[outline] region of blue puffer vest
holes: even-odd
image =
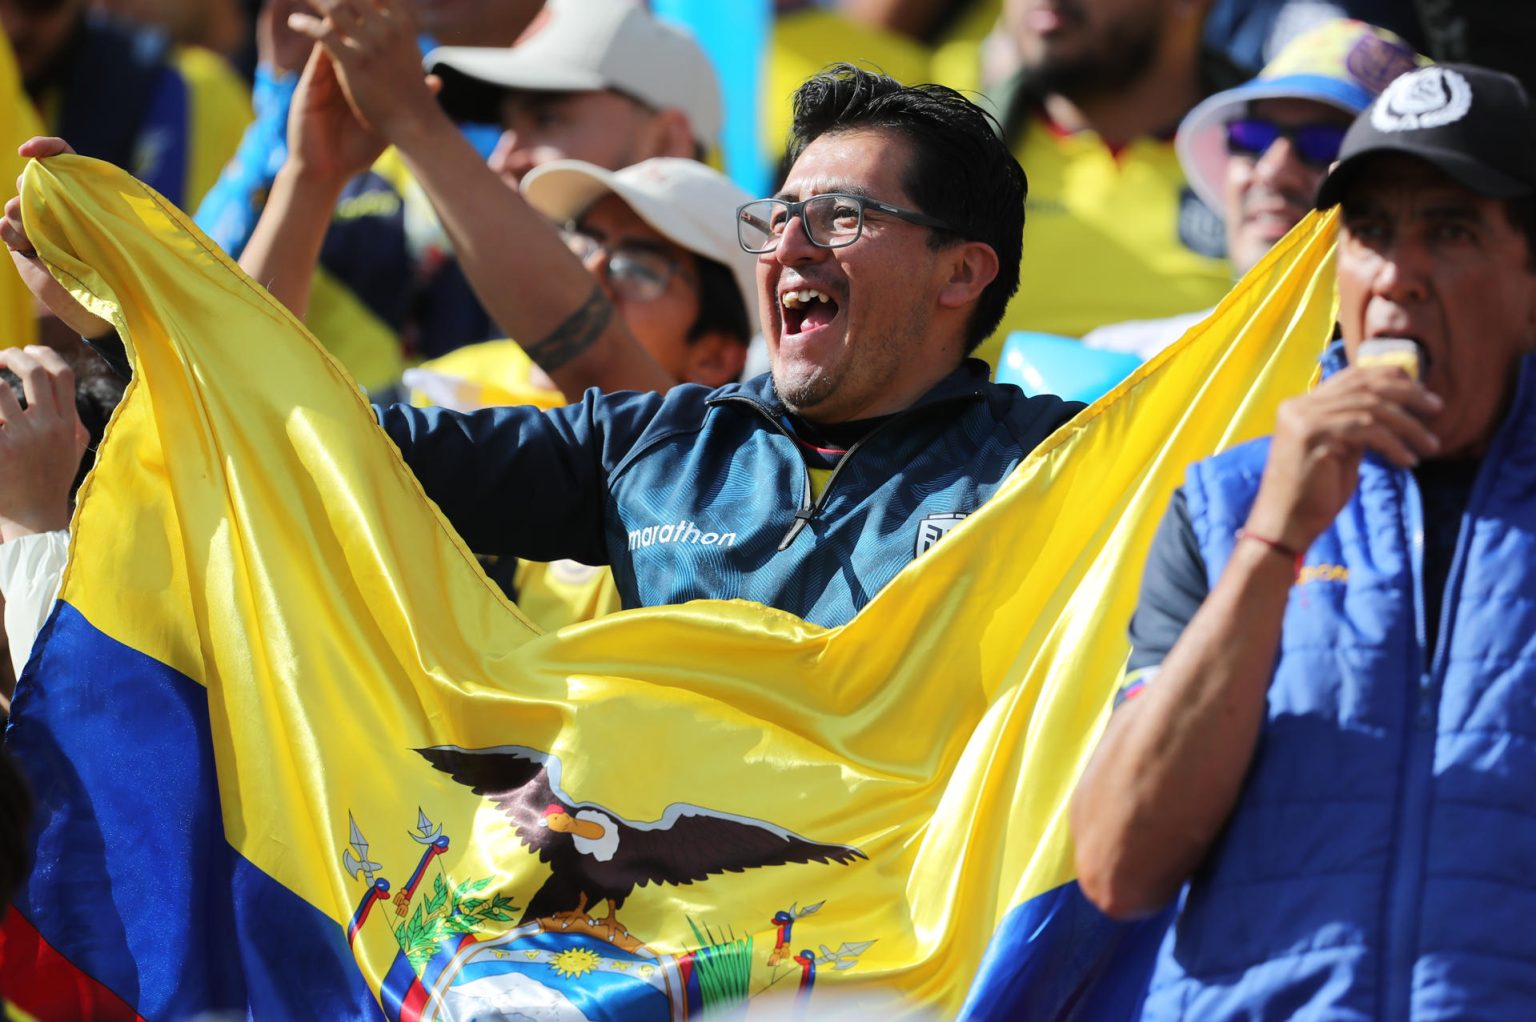
[[[1436,647],[1425,650],[1422,589],[1423,523],[1414,476],[1367,457],[1355,496],[1311,549],[1289,600],[1262,736],[1236,812],[1186,892],[1178,921],[1165,943],[1143,1017],[1151,1019],[1536,1019],[1536,360],[1527,357],[1512,407],[1480,469],[1451,564]],[[1222,571],[1257,490],[1269,443],[1260,440],[1193,467],[1185,490],[1211,584]]]

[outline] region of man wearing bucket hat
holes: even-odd
[[[1337,261],[1341,341],[1327,352],[1323,383],[1282,407],[1275,434],[1194,466],[1151,551],[1133,629],[1133,661],[1156,671],[1117,709],[1073,802],[1079,876],[1089,896],[1116,917],[1152,913],[1184,894],[1149,993],[1144,1018],[1526,1018],[1536,984],[1536,887],[1529,868],[1536,832],[1536,500],[1536,244],[1536,109],[1513,77],[1466,64],[1421,68],[1397,79],[1350,128],[1316,203],[1343,207]]]
[[[1244,275],[1306,214],[1329,165],[1336,159],[1347,126],[1393,79],[1424,62],[1409,45],[1392,33],[1360,21],[1340,19],[1325,22],[1295,38],[1251,81],[1209,97],[1188,112],[1178,128],[1175,144],[1181,166],[1194,192],[1212,209],[1222,212],[1228,256],[1235,278]],[[1101,327],[1083,336],[1087,345],[1150,357],[1210,313],[1207,309],[1162,319],[1129,321]]]

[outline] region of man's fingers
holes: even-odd
[[[20,420],[24,413],[20,405],[18,398],[8,381],[0,380],[0,427]]]
[[[1399,468],[1413,468],[1420,462],[1420,457],[1404,440],[1401,436],[1385,425],[1379,422],[1357,432],[1357,438],[1369,449],[1374,451]]]
[[[4,219],[0,221],[0,239],[13,251],[25,256],[35,256],[35,249],[25,231],[21,209],[21,201],[18,195],[7,201],[4,210]]]
[[[51,350],[37,346],[32,346],[25,349],[12,348],[0,350],[0,364],[11,370],[21,379],[25,396],[28,404],[27,413],[38,417],[52,417],[58,414],[60,404],[54,382],[54,367],[70,377],[69,371]]]
[[[329,29],[324,20],[311,14],[300,12],[294,12],[289,15],[287,21],[288,27],[316,42],[324,42],[330,35]]]
[[[35,359],[44,378],[52,391],[55,413],[72,412],[75,406],[75,384],[72,370],[61,354],[54,349],[45,345],[31,345],[22,350]]]
[[[62,138],[49,136],[34,136],[18,147],[18,155],[29,158],[45,158],[65,154],[72,154],[76,151]]]
[[[342,33],[349,36],[354,35],[361,24],[361,15],[348,0],[307,0],[317,13],[328,20]]]

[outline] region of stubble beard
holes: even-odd
[[[1147,12],[1142,18],[1123,21],[1105,27],[1102,36],[1083,53],[1053,57],[1048,52],[1024,69],[1031,88],[1043,95],[1060,95],[1074,101],[1105,95],[1116,95],[1134,86],[1148,73],[1156,59],[1160,40],[1160,28],[1155,12]]]
[[[791,377],[791,370],[779,364],[774,364],[772,373],[775,390],[779,398],[788,410],[798,415],[804,414],[805,410],[814,408],[833,394],[840,380],[819,366],[803,366],[795,370]]]

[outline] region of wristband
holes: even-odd
[[[1269,549],[1293,562],[1296,577],[1300,577],[1302,567],[1304,559],[1304,552],[1295,549],[1284,543],[1258,534],[1246,528],[1240,528],[1235,534],[1236,539],[1240,541],[1245,539],[1254,541],[1261,544]]]

